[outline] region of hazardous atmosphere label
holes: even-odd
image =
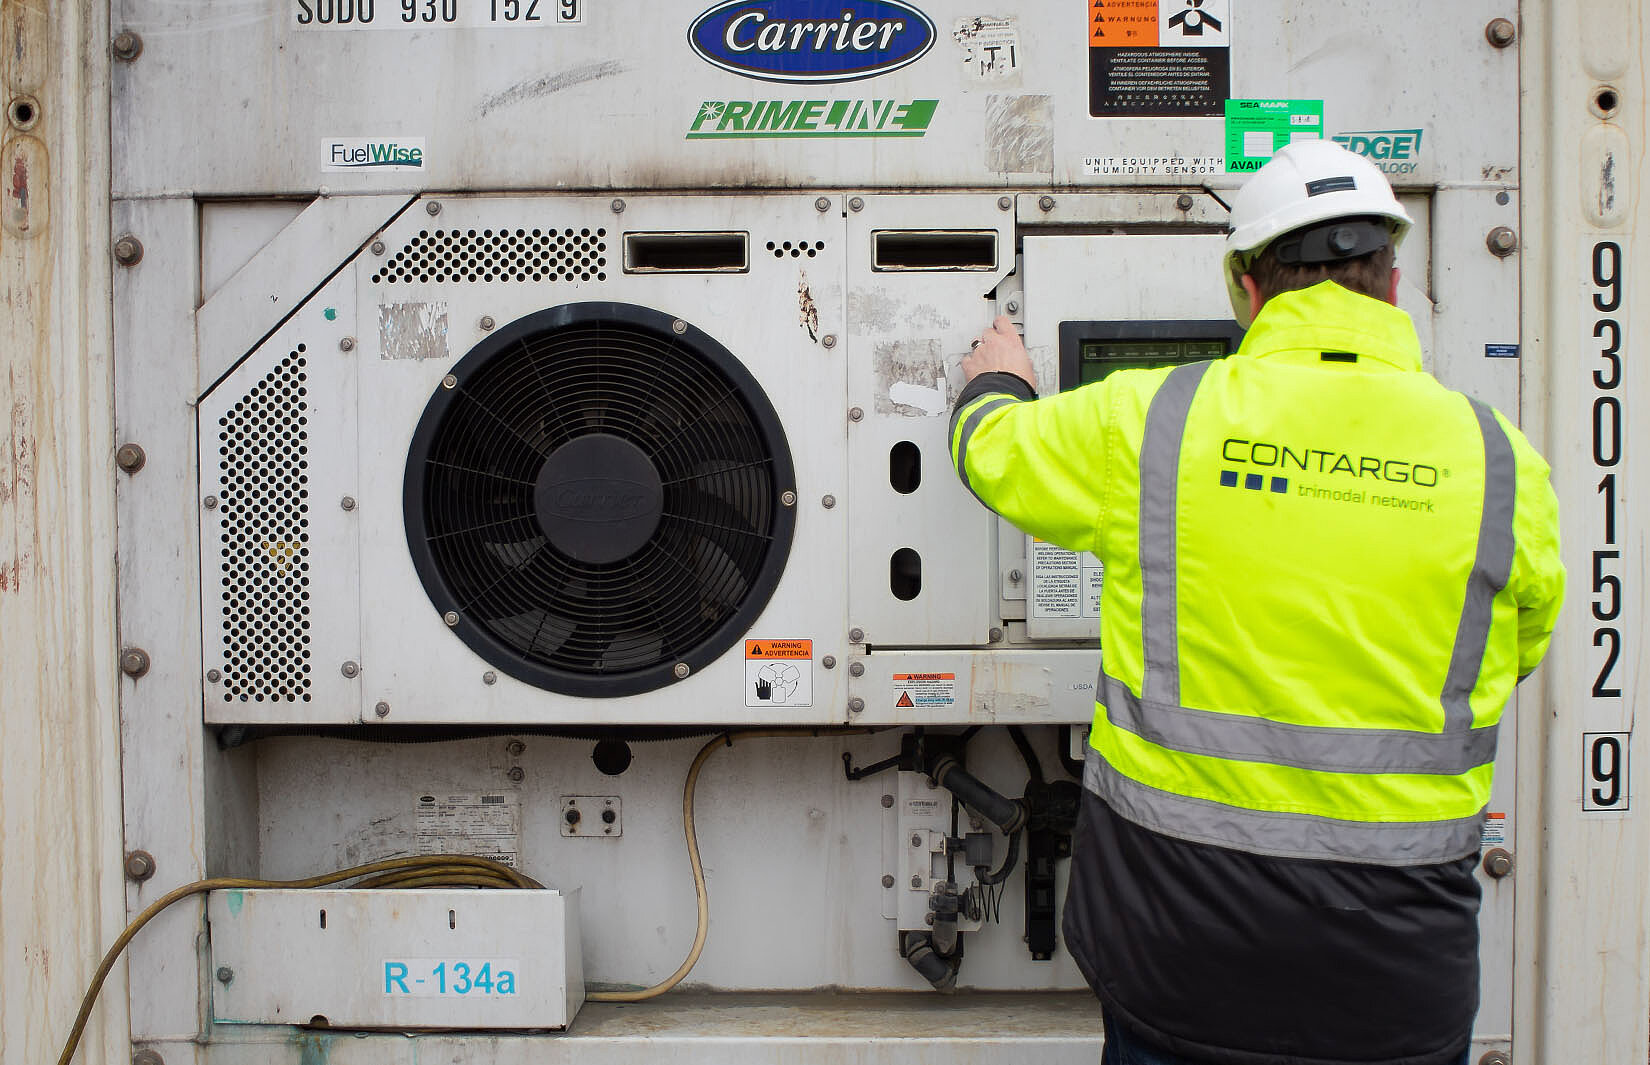
[[[1230,92],[1230,0],[1089,0],[1090,116],[1095,117],[1187,117],[1220,115]]]
[[[753,639],[745,641],[745,706],[750,707],[780,706],[793,707],[807,707],[812,705],[812,639]]]

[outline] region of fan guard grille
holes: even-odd
[[[405,484],[405,519],[412,556],[429,596],[459,636],[490,663],[537,687],[575,695],[620,696],[655,689],[703,668],[740,638],[772,595],[788,553],[794,522],[794,468],[779,420],[755,379],[726,349],[701,331],[653,310],[616,302],[560,306],[526,316],[488,337],[456,365],[426,407],[410,451]]]

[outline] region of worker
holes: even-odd
[[[999,317],[963,362],[967,383],[953,411],[950,448],[959,477],[981,502],[1030,534],[1102,560],[1101,662],[1063,925],[1068,947],[1103,1005],[1107,1064],[1452,1065],[1466,1061],[1478,999],[1477,862],[1491,785],[1498,721],[1517,681],[1535,669],[1547,646],[1565,584],[1548,466],[1507,417],[1425,373],[1415,327],[1397,304],[1396,249],[1413,223],[1375,165],[1326,140],[1285,146],[1240,189],[1231,211],[1224,278],[1245,340],[1227,359],[1117,372],[1085,387],[1038,399],[1035,369],[1009,319]]]

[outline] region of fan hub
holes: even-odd
[[[552,545],[577,562],[596,564],[617,562],[634,554],[650,541],[660,524],[664,498],[662,479],[655,465],[642,449],[617,435],[594,433],[574,438],[555,449],[545,461],[535,480],[534,505],[537,521]]]

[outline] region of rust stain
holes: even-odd
[[[17,202],[16,207],[18,218],[17,224],[20,229],[27,230],[28,226],[29,191],[27,158],[20,152],[14,159],[9,193]]]
[[[1601,166],[1599,189],[1599,215],[1606,218],[1615,211],[1616,191],[1615,164],[1614,152],[1607,153]]]
[[[811,292],[807,276],[805,271],[799,271],[798,295],[799,315],[799,324],[807,331],[810,341],[817,341],[820,323],[818,309]]]

